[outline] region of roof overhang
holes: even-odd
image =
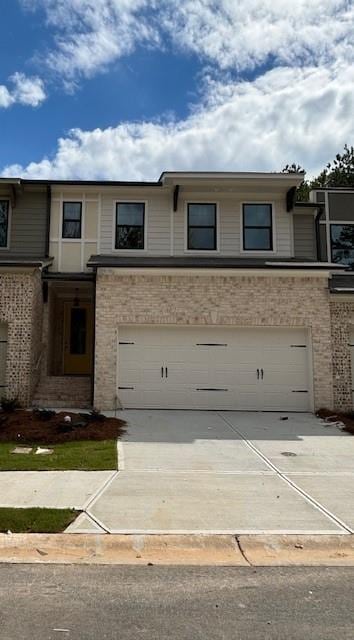
[[[16,257],[0,257],[0,268],[6,268],[23,267],[43,269],[50,266],[53,262],[54,258],[40,258],[22,257],[20,256]]]
[[[288,260],[277,260],[227,257],[223,258],[211,257],[182,257],[125,257],[107,254],[91,256],[87,264],[89,268],[139,269],[154,270],[158,269],[171,270],[187,269],[192,270],[198,269],[207,270],[260,270],[285,270],[330,271],[334,270],[341,272],[347,267],[329,262],[304,261]]]
[[[322,211],[324,207],[324,203],[306,202],[296,202],[293,211],[294,214],[310,214],[317,215],[318,212]]]

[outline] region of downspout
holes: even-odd
[[[93,409],[94,407],[95,383],[95,372],[96,364],[95,366],[96,346],[96,289],[97,271],[97,267],[94,270],[94,275],[95,275],[93,283],[93,342],[92,365],[92,374],[91,397],[91,405]]]
[[[320,217],[322,216],[323,212],[323,207],[320,207],[317,214],[315,218],[315,223],[316,245],[316,249],[317,259],[320,263],[321,261],[321,248],[320,227]],[[329,261],[329,256],[327,258]]]
[[[49,257],[50,235],[50,229],[51,207],[51,186],[47,184],[47,194],[46,215],[46,229],[45,250],[45,257],[47,258]]]

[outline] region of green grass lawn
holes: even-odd
[[[6,532],[10,530],[13,533],[62,533],[76,518],[80,512],[70,509],[22,508],[0,508],[0,532]]]
[[[37,445],[33,445],[33,452],[27,455],[23,454],[12,454],[11,452],[19,443],[0,443],[0,471],[28,471],[77,470],[89,471],[102,470],[113,470],[117,469],[117,448],[115,440],[105,440],[103,441],[75,441],[62,444],[47,446],[55,451],[52,455],[34,455]]]

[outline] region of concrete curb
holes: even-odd
[[[241,535],[237,537],[244,556],[251,566],[354,566],[354,535],[340,535]]]
[[[247,566],[247,562],[241,552],[234,536],[230,535],[203,536],[189,535],[133,535],[65,534],[0,534],[0,563],[88,564],[146,565],[150,564],[171,565],[196,565]]]
[[[49,564],[87,564],[146,565],[150,563],[154,565],[235,566],[241,567],[256,566],[354,566],[354,536],[350,535],[198,535],[113,535],[91,534],[0,534],[0,563]]]

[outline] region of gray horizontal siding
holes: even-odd
[[[300,258],[311,258],[316,259],[316,242],[314,216],[311,214],[308,215],[304,214],[302,215],[294,215],[294,247],[295,257]]]
[[[12,209],[10,227],[9,231],[10,235],[9,250],[1,249],[0,256],[9,255],[25,255],[31,257],[42,257],[45,255],[46,233],[46,210],[47,204],[46,197],[46,193],[30,192],[24,192],[16,196],[16,207]],[[5,198],[7,196],[0,196]]]

